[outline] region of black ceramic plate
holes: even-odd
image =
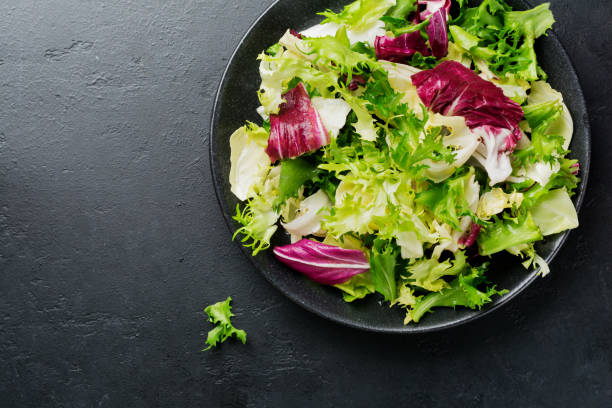
[[[317,23],[322,19],[315,14],[326,9],[340,10],[350,0],[279,0],[266,10],[247,32],[229,61],[217,94],[212,120],[210,145],[211,165],[216,192],[226,220],[232,232],[238,228],[232,218],[238,200],[231,194],[229,185],[230,157],[229,136],[247,120],[256,122],[260,120],[255,110],[259,106],[257,92],[260,82],[256,57],[260,52],[278,41],[287,28],[302,30]],[[424,317],[419,324],[403,325],[404,312],[398,308],[391,309],[381,303],[377,295],[352,303],[345,303],[337,289],[316,284],[275,260],[270,250],[253,258],[248,250],[243,250],[266,279],[293,301],[316,314],[352,327],[379,332],[413,333],[431,331],[455,326],[467,322],[492,311],[518,294],[536,278],[536,272],[527,272],[514,257],[502,255],[493,258],[488,278],[500,288],[506,288],[511,292],[486,306],[481,311],[440,309]],[[574,119],[575,131],[571,147],[572,157],[580,160],[583,180],[575,199],[578,208],[582,204],[589,166],[590,150],[590,137],[587,111],[578,79],[567,54],[553,33],[537,41],[537,47],[539,62],[548,74],[551,85],[562,93]],[[548,238],[537,247],[538,253],[550,262],[560,249],[568,234],[564,233]],[[288,244],[288,238],[281,232],[277,232],[272,246]],[[530,8],[523,0],[510,0],[510,4],[517,10]],[[230,233],[219,239],[231,240]]]

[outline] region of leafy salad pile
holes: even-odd
[[[551,88],[537,59],[533,43],[555,23],[547,3],[526,11],[514,11],[502,0],[486,0],[472,8],[463,0],[360,0],[347,5],[340,13],[322,12],[323,22],[300,33],[291,30],[259,56],[261,80],[259,92],[261,124],[248,123],[231,135],[231,191],[244,203],[238,206],[234,219],[241,225],[236,234],[255,255],[268,248],[279,226],[290,235],[292,244],[272,248],[278,260],[321,284],[337,286],[348,303],[378,292],[391,304],[407,309],[405,323],[418,322],[431,308],[464,306],[475,310],[504,292],[486,282],[487,257],[505,250],[522,258],[525,268],[540,268],[543,275],[550,271],[545,261],[537,255],[533,243],[579,225],[571,198],[578,184],[579,162],[566,158],[573,131],[572,119],[560,93]]]

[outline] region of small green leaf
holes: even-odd
[[[206,343],[208,346],[204,351],[217,346],[233,335],[245,345],[247,335],[244,330],[236,329],[231,323],[231,319],[234,315],[231,311],[230,303],[232,299],[229,297],[225,300],[206,307],[205,312],[207,314],[209,322],[217,326],[208,332]]]

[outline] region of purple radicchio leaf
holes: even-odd
[[[472,246],[476,241],[479,234],[481,232],[482,226],[473,222],[472,222],[469,233],[463,236],[459,239],[459,245],[463,245],[467,248]]]
[[[272,162],[288,158],[294,158],[315,150],[330,143],[330,136],[323,124],[319,114],[314,107],[303,84],[299,83],[296,87],[283,95],[285,102],[280,105],[279,114],[270,115],[270,134],[266,151]]]
[[[520,105],[504,95],[502,89],[494,84],[479,77],[475,72],[455,61],[444,61],[435,68],[419,72],[411,77],[412,83],[416,86],[418,94],[423,103],[434,112],[441,113],[447,116],[464,116],[467,126],[473,129],[483,126],[510,130],[515,138],[520,138],[520,132],[514,132],[524,115]]]
[[[370,267],[369,262],[362,251],[341,248],[306,239],[302,239],[296,243],[289,245],[274,248],[273,253],[279,261],[302,273],[314,281],[322,284],[331,285],[341,284],[349,280],[354,276],[368,271]]]
[[[418,95],[423,103],[433,111],[448,116],[463,116],[468,127],[479,136],[482,143],[478,147],[475,157],[487,171],[492,185],[502,182],[511,174],[512,170],[509,155],[514,149],[522,134],[518,124],[524,116],[522,109],[518,104],[504,95],[502,89],[494,84],[479,77],[475,72],[455,61],[444,61],[433,69],[420,72],[411,76],[412,83],[416,86]]]
[[[419,31],[403,34],[395,38],[384,36],[378,36],[375,40],[375,47],[376,57],[380,60],[384,60],[392,62],[401,62],[418,52],[425,56],[429,56],[430,52],[424,39]]]
[[[303,35],[295,30],[294,29],[290,29],[290,34],[299,39],[304,39]]]
[[[353,91],[357,90],[360,86],[364,86],[367,82],[364,76],[360,75],[354,74],[350,82],[348,82],[347,86],[349,90]],[[348,77],[345,75],[343,79],[345,83],[348,81]]]
[[[448,52],[447,16],[447,15],[443,9],[440,9],[431,15],[430,22],[427,28],[427,32],[429,39],[429,41],[433,56],[439,59],[445,57]]]
[[[420,17],[422,21],[426,19],[435,13],[440,9],[444,14],[444,20],[447,21],[449,15],[451,4],[451,0],[419,0],[418,3],[420,6],[425,5],[426,9],[420,12]]]

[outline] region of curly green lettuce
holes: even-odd
[[[221,301],[205,308],[205,312],[209,322],[216,326],[208,332],[206,343],[208,347],[202,351],[208,350],[213,347],[215,347],[224,342],[229,338],[234,336],[244,344],[246,343],[247,335],[245,331],[235,328],[231,322],[231,318],[235,315],[231,312],[232,308],[230,304],[232,298],[228,297],[225,301]]]

